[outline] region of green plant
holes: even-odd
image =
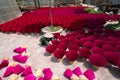
[[[20,0],[16,0],[17,3],[20,8]]]
[[[41,41],[41,45],[46,45],[44,46],[49,45],[49,41],[47,41],[45,37],[41,37],[39,40],[40,43]]]
[[[118,26],[118,24],[109,24],[105,26],[105,29],[109,29],[116,30],[116,29]]]
[[[90,8],[85,8],[84,10],[88,12],[90,12],[94,9]]]
[[[93,10],[89,13],[99,13],[99,14],[104,12],[100,11],[97,11]]]
[[[120,26],[120,22],[117,24],[108,24],[105,26],[105,30],[106,29],[118,30]]]
[[[95,14],[99,14],[104,12],[99,10],[97,11],[92,8],[85,8],[84,10],[90,13]]]
[[[52,32],[60,30],[62,28],[59,26],[49,26],[49,28],[47,28],[47,32],[48,31]]]

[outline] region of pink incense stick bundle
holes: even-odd
[[[24,80],[36,80],[36,76],[32,75],[34,74],[30,74],[26,76],[25,75]]]
[[[54,33],[53,35],[55,36],[53,37],[57,39],[60,35],[60,33]]]
[[[57,45],[51,44],[47,46],[46,49],[47,52],[52,53],[57,49]]]
[[[66,50],[68,46],[68,44],[66,43],[60,43],[57,48]]]
[[[83,46],[89,49],[90,49],[96,45],[92,42],[88,41],[84,43]]]
[[[87,40],[92,42],[95,41],[96,38],[93,36],[89,36],[88,35]]]
[[[37,80],[45,80],[43,79],[45,78],[41,77]]]
[[[101,48],[104,44],[105,42],[105,41],[101,39],[98,39],[94,41],[94,42],[96,46]]]
[[[76,51],[72,50],[68,51],[66,54],[66,58],[72,62],[76,60],[79,56],[79,55]]]
[[[66,53],[66,51],[62,49],[58,49],[54,51],[54,56],[58,59],[62,59],[63,57]]]
[[[68,47],[69,50],[73,50],[78,51],[79,50],[79,46],[74,44],[73,44],[69,46]]]
[[[12,74],[14,73],[14,66],[10,66],[8,67],[7,67],[5,72],[4,73],[3,77],[7,77]]]
[[[103,45],[103,47],[101,47],[105,50],[103,51],[111,51],[115,52],[116,51],[114,47],[111,45]]]
[[[20,47],[18,47],[13,50],[14,52],[19,53],[26,52],[26,48],[22,47],[24,48]]]
[[[0,70],[5,67],[7,67],[9,63],[8,59],[3,59],[0,64]]]
[[[90,50],[86,48],[83,48],[79,49],[79,55],[84,58],[88,58],[91,54]]]
[[[21,76],[26,76],[30,74],[33,74],[31,67],[32,66],[30,66],[26,67],[26,69],[22,72]]]
[[[44,70],[43,68],[44,79],[47,80],[51,80],[53,75],[53,73],[50,68],[45,68]]]
[[[73,73],[70,69],[66,69],[64,73],[64,76],[68,78],[68,79],[72,79],[71,78],[73,74]]]
[[[102,48],[96,47],[92,47],[92,49],[91,49],[93,54],[98,54],[103,55],[104,51]]]
[[[52,44],[57,45],[59,45],[60,41],[56,40],[54,40],[53,39]]]
[[[102,55],[98,54],[93,54],[89,57],[89,61],[95,66],[99,67],[103,67],[107,65],[107,61],[106,60]]]
[[[81,67],[76,67],[75,70],[74,68],[72,72],[79,77],[83,74],[80,68]]]
[[[14,69],[14,74],[19,74],[25,70],[25,68],[19,64],[17,64]]]
[[[96,77],[93,70],[88,69],[88,70],[85,71],[84,74],[89,80],[93,80],[97,78]]]

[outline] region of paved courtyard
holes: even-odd
[[[28,60],[27,63],[32,63],[32,69],[34,73],[35,71],[35,69],[40,68],[38,67],[43,68],[50,67],[48,68],[52,68],[51,69],[55,74],[59,76],[61,80],[69,80],[63,76],[63,72],[68,68],[72,69],[78,66],[82,69],[83,72],[89,68],[95,70],[95,73],[98,79],[99,80],[120,80],[120,69],[116,69],[118,68],[107,66],[109,67],[102,67],[97,70],[93,69],[91,65],[88,61],[84,62],[79,59],[72,64],[72,65],[68,63],[70,62],[65,59],[64,59],[60,62],[59,62],[53,57],[47,53],[45,51],[45,47],[41,46],[39,42],[40,35],[38,34],[30,34],[26,35],[20,34],[19,35],[14,33],[8,34],[0,32],[0,61],[1,61],[3,57],[9,57],[9,61],[11,62],[12,60],[12,56],[17,54],[13,52],[13,49],[17,47],[22,45],[26,45],[28,46],[27,51],[31,53],[31,55]],[[0,76],[2,77],[5,70],[5,68],[1,70],[0,71]],[[2,79],[4,80],[8,80],[9,77],[5,78]],[[21,64],[24,65],[26,64]]]

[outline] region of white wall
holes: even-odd
[[[13,19],[19,16],[21,16],[21,13],[19,7],[18,8],[17,4],[15,0],[0,0],[0,24]]]

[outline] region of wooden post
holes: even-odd
[[[49,0],[50,11],[50,15],[51,27],[53,27],[53,23],[52,14],[51,4],[51,0]]]
[[[35,6],[37,9],[37,5],[35,0],[34,1]]]
[[[38,8],[40,8],[40,4],[39,0],[37,0],[38,4]]]
[[[31,9],[29,0],[27,0],[28,5],[26,6],[28,6],[28,10],[31,10],[30,7]]]
[[[90,3],[91,5],[93,1],[93,0],[91,0]]]
[[[120,4],[120,0],[118,0],[118,6]]]

